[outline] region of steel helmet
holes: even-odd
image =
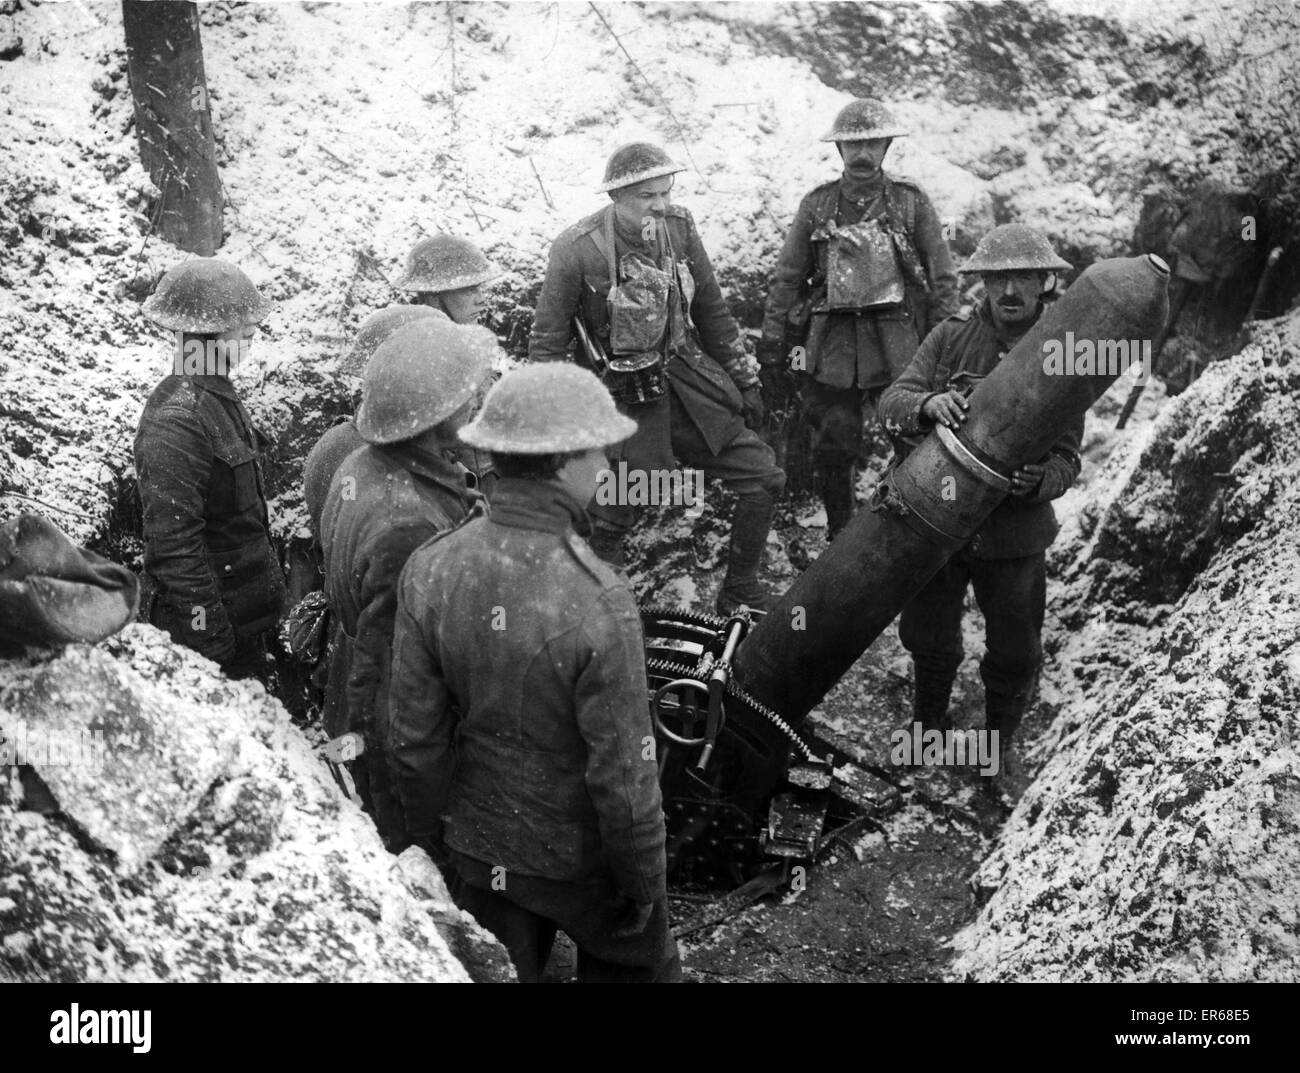
[[[224,260],[205,257],[192,259],[173,266],[163,276],[152,295],[143,303],[142,310],[146,317],[162,327],[190,332],[214,333],[257,324],[269,314],[272,305],[239,268]]]
[[[405,273],[393,284],[397,289],[420,292],[442,292],[458,290],[482,284],[499,277],[503,272],[470,241],[446,234],[438,234],[419,241],[408,254]]]
[[[873,99],[864,98],[854,100],[839,111],[829,132],[819,140],[830,142],[856,141],[907,136],[909,132],[884,105]]]
[[[356,418],[357,431],[367,443],[384,445],[410,439],[438,425],[470,401],[491,370],[492,360],[500,352],[495,336],[483,327],[457,325],[444,318],[424,317],[397,330],[379,346],[366,367],[363,383],[363,400]]]
[[[617,444],[635,433],[637,423],[617,412],[610,392],[592,372],[567,362],[543,362],[525,365],[506,373],[491,389],[476,419],[458,432],[461,439],[470,446],[491,451],[516,454],[545,454],[564,453]]]
[[[400,328],[419,319],[431,317],[447,320],[443,311],[427,306],[394,304],[370,314],[362,323],[352,346],[340,363],[340,371],[353,376],[362,376],[366,365],[379,346]]]
[[[640,182],[684,171],[685,167],[675,164],[662,148],[651,143],[636,142],[626,144],[615,150],[608,160],[602,184],[597,188],[599,192],[606,192],[633,185]]]
[[[996,227],[983,236],[971,257],[959,270],[964,273],[1028,270],[1052,272],[1069,270],[1072,266],[1057,255],[1046,238],[1033,228],[1022,224],[1007,224]]]

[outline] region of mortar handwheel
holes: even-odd
[[[680,704],[669,707],[665,705],[665,695],[671,691],[683,687],[689,687],[699,690],[705,697],[705,710],[695,709],[700,712],[699,719],[704,719],[707,713],[708,689],[705,684],[693,679],[677,679],[666,683],[657,689],[651,703],[651,710],[656,730],[669,740],[680,745],[689,746],[700,746],[706,742],[706,736],[702,735],[697,738],[687,738],[673,731],[665,724],[663,716],[670,713],[681,718],[678,714],[684,706]]]

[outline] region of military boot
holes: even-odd
[[[737,502],[733,516],[726,577],[715,602],[719,615],[729,615],[744,605],[757,610],[768,611],[775,605],[777,596],[758,580],[758,574],[775,510],[775,498],[766,494],[741,497]]]
[[[995,788],[1006,788],[1008,778],[1017,778],[1022,773],[1011,747],[1012,742],[1031,699],[1031,690],[1015,695],[995,693],[986,689],[986,731],[998,731],[998,770],[992,781]]]
[[[852,462],[822,463],[819,475],[819,490],[827,513],[827,539],[832,540],[846,526],[853,516],[855,505],[854,485],[856,481]]]
[[[956,675],[937,675],[924,673],[917,670],[914,687],[913,706],[913,722],[921,722],[923,731],[936,730],[944,732],[952,728],[952,723],[948,704]]]

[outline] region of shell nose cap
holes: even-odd
[[[1150,252],[1147,256],[1148,262],[1153,269],[1161,276],[1168,278],[1171,274],[1171,270],[1167,262],[1157,255]]]

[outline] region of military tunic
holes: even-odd
[[[830,388],[868,391],[885,387],[902,369],[920,341],[937,323],[957,310],[956,276],[938,216],[926,195],[914,184],[886,177],[877,189],[855,200],[848,196],[842,179],[817,187],[802,200],[785,241],[770,286],[763,328],[763,346],[787,359],[793,329],[789,318],[810,310],[806,343],[806,370],[813,380]],[[866,220],[880,220],[892,234],[900,271],[906,285],[900,308],[857,313],[830,311],[827,306],[828,248],[832,231]]]
[[[666,209],[665,224],[676,259],[686,270],[693,293],[685,304],[690,316],[683,345],[672,347],[666,366],[669,395],[647,403],[620,404],[620,410],[638,422],[638,432],[610,453],[611,462],[626,460],[629,469],[672,470],[675,458],[726,480],[737,492],[778,495],[785,481],[770,449],[744,424],[741,391],[757,386],[757,374],[741,343],[739,329],[726,304],[689,210],[675,205]],[[578,313],[609,355],[611,351],[607,295],[611,284],[604,230],[608,208],[595,212],[561,234],[552,245],[545,281],[538,301],[529,346],[530,360],[566,360],[575,339],[572,318]],[[615,228],[615,254],[619,265],[629,251],[642,252],[657,262],[657,244]],[[631,524],[630,511],[593,506],[591,513],[623,528]]]
[[[283,575],[270,540],[259,453],[263,443],[229,379],[222,376],[170,376],[164,379],[148,398],[134,441],[134,459],[143,511],[145,593],[142,602],[142,617],[234,673],[250,673],[257,669],[262,633],[274,627],[282,610],[286,592]]]
[[[416,550],[402,574],[393,652],[391,740],[398,781],[412,837],[436,848],[445,831],[445,844],[461,858],[460,877],[486,895],[494,869],[504,880],[503,897],[522,911],[560,923],[591,956],[670,975],[677,951],[667,931],[665,829],[654,754],[639,615],[627,584],[593,554],[574,528],[587,529],[583,508],[557,481],[500,480],[490,518],[476,518]],[[597,918],[619,901],[655,906],[656,931],[621,945],[608,934],[587,934]]]
[[[390,679],[392,638],[399,576],[411,552],[433,536],[458,524],[482,498],[469,487],[465,468],[406,442],[386,446],[364,445],[346,458],[334,473],[321,518],[327,600],[335,618],[324,706],[324,727],[331,737],[350,731],[362,733],[367,743],[358,786],[386,840],[398,846],[406,842],[383,753]]]

